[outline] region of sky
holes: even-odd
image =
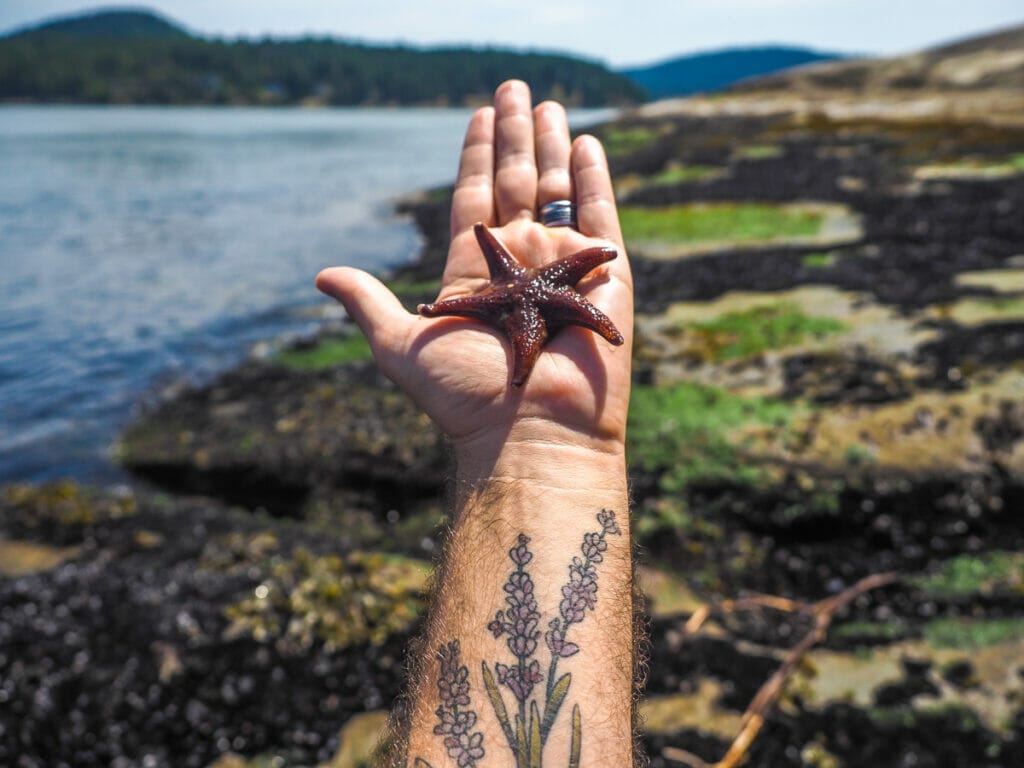
[[[506,0],[390,0],[386,2],[339,0],[153,0],[130,3],[75,0],[0,0],[0,33],[57,15],[66,15],[105,6],[149,7],[201,34],[228,37],[327,35],[378,43],[401,42],[414,45],[471,44],[570,52],[617,67],[652,63],[686,53],[753,44],[792,44],[851,54],[889,55],[907,52],[1024,22],[1024,5],[1018,0],[739,0],[547,0],[529,3]]]

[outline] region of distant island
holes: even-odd
[[[54,20],[0,37],[0,101],[95,103],[248,105],[468,105],[488,100],[497,84],[516,76],[530,82],[536,98],[556,98],[572,106],[628,105],[643,101],[646,94],[634,82],[598,63],[564,55],[485,48],[419,48],[408,46],[379,46],[327,38],[228,40],[199,37],[164,17],[148,11],[108,10]]]
[[[822,52],[800,47],[761,46],[757,47],[725,49],[683,56],[649,66],[624,69],[618,71],[644,89],[650,98],[657,99],[719,90],[750,78],[776,73],[794,67],[824,61],[845,58],[838,53]]]

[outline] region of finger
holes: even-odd
[[[451,232],[452,238],[477,222],[493,223],[494,215],[494,128],[495,112],[492,107],[485,107],[476,111],[471,118],[466,133],[460,158],[458,174],[453,195],[451,215]]]
[[[611,240],[621,246],[622,238],[608,165],[600,142],[592,136],[585,135],[577,138],[572,145],[571,166],[576,195],[578,227],[580,232],[587,236]]]
[[[579,231],[586,236],[613,241],[620,250],[618,258],[609,263],[609,272],[623,281],[628,287],[632,286],[631,272],[625,251],[608,164],[602,145],[594,136],[585,135],[577,138],[572,144],[571,165],[577,206],[577,221]]]
[[[537,206],[538,210],[552,201],[559,200],[572,199],[572,185],[569,167],[571,147],[567,117],[564,108],[556,102],[548,101],[537,106],[534,111],[536,158],[539,173],[537,193]]]
[[[379,365],[387,372],[387,362],[404,353],[409,328],[414,319],[404,308],[393,292],[376,278],[364,271],[348,267],[336,267],[322,270],[316,278],[316,287],[322,292],[341,302],[349,315],[361,329],[369,342]]]
[[[530,90],[523,81],[511,80],[500,85],[495,94],[495,197],[498,224],[502,225],[516,218],[533,218],[536,204],[537,176],[534,142],[534,132]]]

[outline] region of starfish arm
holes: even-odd
[[[596,267],[617,257],[616,249],[609,247],[596,247],[583,250],[552,263],[540,271],[540,279],[555,285],[566,285],[573,286]]]
[[[604,338],[613,345],[618,346],[624,343],[624,338],[609,318],[575,290],[567,287],[546,294],[542,306],[546,322],[552,331],[567,325],[578,325],[593,331]]]
[[[474,232],[486,260],[491,278],[495,281],[501,281],[506,280],[515,275],[522,275],[525,270],[519,263],[497,239],[485,225],[477,222],[474,226]]]
[[[508,312],[509,296],[499,293],[493,292],[488,293],[460,296],[431,303],[418,305],[417,312],[424,317],[457,316],[475,318],[494,324],[493,318]]]
[[[548,335],[545,319],[532,302],[524,302],[517,305],[511,313],[503,320],[502,325],[512,345],[513,360],[511,384],[515,387],[523,386],[529,376],[540,354]]]

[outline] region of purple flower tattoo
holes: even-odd
[[[567,639],[570,629],[596,607],[598,595],[598,565],[603,562],[609,547],[608,536],[622,535],[613,511],[603,509],[596,517],[601,530],[584,533],[579,553],[568,566],[568,580],[561,588],[558,616],[547,621],[543,640],[551,656],[546,678],[538,658],[541,615],[536,598],[533,579],[527,569],[533,558],[527,535],[520,533],[507,555],[514,566],[503,586],[505,605],[486,626],[495,639],[503,637],[513,659],[510,663],[494,662],[492,670],[487,661],[480,662],[486,695],[518,765],[541,766],[537,761],[571,686],[571,673],[558,675],[558,662],[580,653],[580,645]],[[439,649],[440,672],[437,683],[439,702],[434,733],[442,737],[445,748],[459,768],[474,768],[484,756],[483,732],[474,730],[479,716],[471,707],[469,669],[460,663],[459,640],[453,640]],[[579,766],[582,736],[579,704],[573,704],[569,740],[569,766]],[[513,710],[509,710],[502,687],[512,693]],[[413,768],[431,768],[428,762],[417,757]],[[542,696],[536,693],[537,685],[547,682]]]
[[[540,671],[539,661],[534,660],[526,667],[513,666],[511,667],[497,662],[495,668],[498,678],[498,682],[507,686],[519,702],[525,702],[529,697],[534,685],[542,681],[543,677]]]
[[[440,671],[438,682],[438,694],[441,705],[435,712],[440,722],[434,728],[434,733],[442,737],[449,756],[455,760],[459,768],[472,768],[484,755],[482,732],[471,731],[477,722],[477,714],[471,709],[469,674],[467,667],[459,663],[460,648],[458,640],[453,640],[439,649]]]
[[[602,525],[603,533],[614,535],[622,535],[615,518],[615,513],[610,510],[602,510],[597,516],[597,520]]]
[[[575,656],[580,650],[579,645],[566,639],[570,628],[584,620],[588,611],[593,611],[598,601],[597,565],[603,562],[608,546],[608,535],[622,535],[613,511],[603,510],[596,516],[601,530],[585,533],[580,546],[580,556],[575,556],[570,563],[568,581],[561,589],[559,616],[548,621],[544,639],[551,656],[546,678],[546,690],[542,698],[533,698],[535,687],[545,680],[539,661],[534,657],[538,649],[539,625],[541,616],[535,596],[534,583],[526,567],[533,559],[528,537],[521,533],[507,555],[515,566],[504,586],[506,607],[497,611],[487,628],[495,638],[505,637],[507,646],[515,660],[509,664],[494,662],[495,678],[486,662],[482,664],[485,685],[489,699],[511,749],[520,763],[530,754],[535,754],[542,749],[571,685],[571,674],[557,675],[558,660]],[[570,752],[578,759],[580,744],[579,707],[574,705]],[[515,707],[510,716],[499,686],[503,686],[512,692]]]
[[[596,516],[602,527],[602,531],[586,533],[580,548],[582,557],[574,557],[569,567],[569,580],[561,589],[562,599],[559,607],[560,619],[554,619],[549,624],[550,629],[545,635],[545,641],[555,657],[570,656],[578,651],[578,646],[565,642],[565,636],[571,625],[583,622],[586,611],[595,609],[597,598],[597,575],[596,564],[602,563],[608,547],[606,536],[621,534],[613,511],[604,510]]]
[[[516,565],[503,588],[506,595],[506,609],[497,611],[493,621],[488,624],[488,628],[496,639],[505,634],[508,649],[517,659],[514,669],[502,664],[496,665],[499,681],[510,689],[521,704],[528,699],[534,685],[543,679],[536,661],[530,666],[526,662],[535,653],[538,643],[540,614],[534,592],[534,585],[531,577],[525,568],[533,556],[527,547],[530,539],[523,534],[519,534],[516,545],[509,550],[509,557]]]
[[[548,622],[549,629],[545,634],[545,642],[552,655],[548,676],[548,696],[553,691],[558,660],[577,654],[580,646],[565,639],[571,626],[582,622],[588,610],[592,611],[596,607],[598,590],[596,565],[604,561],[604,553],[608,550],[607,535],[622,535],[612,510],[603,510],[596,516],[602,530],[584,534],[580,549],[582,557],[574,557],[569,567],[569,580],[561,589],[562,599],[559,606],[559,617]]]
[[[564,638],[565,633],[562,629],[561,620],[557,618],[549,622],[549,631],[545,633],[545,641],[554,656],[563,658],[571,656],[575,654],[579,651],[579,647],[576,643],[567,642]]]

